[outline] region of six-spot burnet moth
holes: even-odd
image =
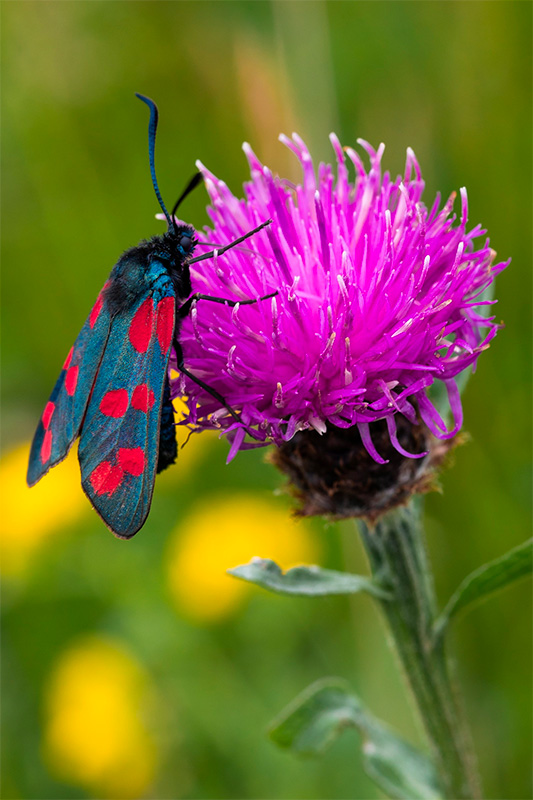
[[[106,525],[120,538],[132,537],[143,525],[150,509],[156,474],[176,461],[177,449],[168,375],[169,355],[174,348],[179,370],[218,399],[238,422],[242,420],[217,392],[186,369],[179,339],[181,322],[190,312],[194,302],[203,299],[231,306],[249,304],[274,296],[276,292],[261,298],[236,301],[191,292],[190,265],[226,251],[270,224],[270,220],[218,250],[191,259],[197,241],[192,226],[177,223],[174,215],[179,204],[202,179],[199,173],[194,176],[169,215],[161,196],[156,178],[154,157],[158,110],[152,99],[136,94],[149,108],[149,161],[154,190],[168,225],[168,230],[126,251],[115,265],[69,354],[39,422],[32,444],[27,475],[28,486],[33,486],[53,467],[65,458],[75,440],[80,437],[78,453],[83,490]]]

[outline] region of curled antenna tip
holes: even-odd
[[[161,209],[165,215],[168,225],[169,230],[174,227],[170,216],[163,201],[158,185],[155,169],[155,142],[159,115],[157,105],[149,98],[136,92],[136,96],[142,101],[147,104],[150,110],[150,117],[148,129],[149,161],[153,187]]]
[[[136,97],[148,105],[156,107],[156,105],[154,101],[150,98],[146,96],[136,92],[135,95]]]

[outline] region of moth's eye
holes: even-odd
[[[192,240],[190,236],[186,235],[182,235],[179,241],[179,245],[186,255],[189,253],[192,247]]]

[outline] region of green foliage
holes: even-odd
[[[254,558],[251,562],[228,570],[229,574],[274,592],[282,594],[315,597],[330,595],[351,594],[366,592],[380,599],[387,599],[390,595],[376,581],[366,577],[332,570],[324,569],[314,565],[310,566],[298,566],[284,572],[274,561],[268,559]]]
[[[531,574],[533,567],[533,539],[530,539],[499,558],[475,570],[465,578],[451,598],[435,623],[435,637],[437,641],[442,637],[451,620],[460,613],[486,599],[495,592],[516,581]]]
[[[281,747],[290,749],[298,754],[307,756],[320,755],[348,728],[356,728],[361,736],[361,747],[365,771],[388,796],[402,800],[436,800],[441,797],[434,768],[429,758],[392,731],[365,709],[358,697],[349,690],[348,684],[337,679],[328,678],[312,684],[289,705],[271,725],[270,737]]]

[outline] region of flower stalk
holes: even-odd
[[[393,596],[392,600],[380,602],[398,655],[425,729],[439,776],[444,797],[456,800],[468,800],[481,797],[481,790],[468,730],[459,705],[449,662],[442,642],[436,647],[433,633],[436,614],[435,594],[420,521],[420,505],[412,502],[408,508],[398,509],[384,516],[372,527],[359,520],[362,538],[374,576]]]

